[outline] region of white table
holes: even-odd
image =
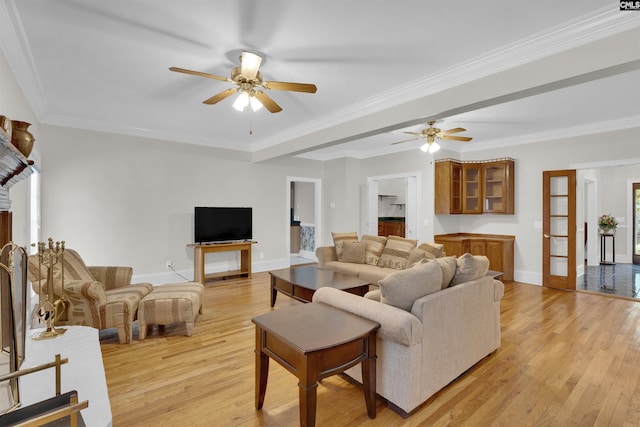
[[[62,335],[53,339],[35,341],[31,338],[43,329],[35,329],[27,331],[25,350],[26,355],[21,369],[30,368],[45,363],[54,362],[56,354],[60,354],[62,359],[67,358],[69,362],[61,366],[61,393],[77,390],[79,402],[89,400],[89,407],[80,411],[87,426],[112,426],[112,417],[104,368],[97,329],[84,326],[64,326],[68,330]],[[20,395],[22,407],[53,397],[55,393],[55,367],[20,377]]]

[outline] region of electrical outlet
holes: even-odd
[[[171,261],[166,261],[166,267],[170,269],[172,268],[172,264]]]

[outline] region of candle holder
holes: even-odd
[[[55,327],[55,323],[59,321],[66,313],[68,308],[68,302],[65,298],[64,293],[64,261],[65,241],[53,243],[53,239],[48,238],[48,248],[45,242],[38,242],[38,255],[39,271],[42,271],[43,265],[47,270],[46,280],[47,288],[47,293],[43,295],[42,288],[42,281],[40,281],[39,294],[39,304],[37,309],[37,313],[41,321],[46,322],[46,330],[33,336],[33,340],[39,340],[55,338],[65,333],[67,329]],[[56,299],[54,291],[54,266],[60,262],[61,270],[61,297]]]

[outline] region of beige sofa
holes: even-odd
[[[383,303],[326,287],[321,288],[313,295],[313,301],[324,303],[381,323],[377,340],[377,393],[387,399],[390,407],[405,417],[430,397],[500,346],[500,303],[504,290],[503,284],[486,275],[478,279],[465,282],[431,293],[415,300],[408,311]],[[347,374],[361,383],[360,366],[346,370]]]
[[[358,243],[364,244],[364,257],[356,263],[352,257],[348,262],[342,255],[345,246],[355,242],[357,237],[356,233],[339,233],[347,239],[353,239],[349,241],[340,241],[335,235],[339,234],[334,232],[334,237],[338,246],[325,246],[316,248],[316,256],[318,260],[318,268],[331,270],[340,273],[359,277],[373,285],[377,285],[380,280],[397,271],[409,267],[414,263],[424,257],[433,258],[446,256],[442,244],[424,243],[417,247],[417,240],[406,239],[395,236],[385,237],[365,235]]]

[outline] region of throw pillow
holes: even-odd
[[[415,300],[441,289],[442,275],[442,271],[439,265],[433,262],[429,262],[419,264],[411,268],[392,273],[378,282],[381,294],[381,302],[400,308],[407,311],[410,311]]]
[[[436,258],[435,260],[440,266],[442,270],[443,276],[442,285],[442,289],[449,287],[454,276],[456,272],[457,265],[457,261],[455,256],[450,256],[448,257],[444,257]]]
[[[358,242],[358,237],[356,232],[332,232],[332,235],[337,256],[338,260],[342,260],[343,245],[345,241]]]
[[[456,271],[450,286],[454,286],[458,284],[477,279],[486,275],[489,265],[489,261],[487,257],[483,255],[478,255],[474,256],[469,253],[465,253],[457,259],[457,264]]]
[[[378,266],[397,269],[404,269],[407,267],[407,263],[411,250],[416,247],[417,241],[412,239],[407,239],[396,236],[389,236],[386,243],[379,261]]]
[[[343,262],[351,263],[364,264],[365,260],[366,243],[345,241],[343,245],[342,258]]]
[[[433,255],[433,257],[437,258],[442,257],[446,255],[444,251],[444,245],[442,244],[426,242],[417,247]]]
[[[413,248],[410,253],[407,262],[407,266],[410,267],[416,263],[425,260],[436,259],[433,255],[419,248]]]
[[[364,235],[362,238],[362,242],[366,243],[367,246],[366,251],[365,263],[371,265],[378,265],[379,260],[386,243],[388,237],[384,236]]]

